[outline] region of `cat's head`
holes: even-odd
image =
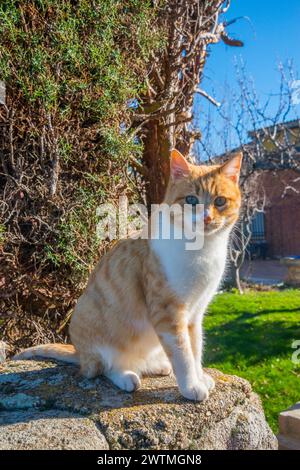
[[[219,165],[193,165],[189,163],[180,152],[174,149],[171,153],[170,174],[170,179],[164,202],[169,205],[176,204],[184,205],[185,204],[203,204],[204,208],[204,213],[200,212],[204,218],[204,235],[210,235],[226,228],[231,228],[238,219],[241,202],[241,195],[239,187],[239,177],[242,158],[242,152],[235,153],[226,163]]]

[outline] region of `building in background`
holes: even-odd
[[[264,213],[257,213],[252,224],[252,236],[250,245],[250,251],[255,252],[254,248],[257,246],[258,255],[262,257],[268,256],[273,257],[291,256],[300,255],[300,173],[294,170],[288,169],[280,170],[266,170],[260,175],[260,180],[266,195],[266,204]],[[263,249],[258,249],[262,245]]]
[[[260,157],[256,157],[255,170],[260,170],[258,176],[259,190],[263,192],[265,196],[264,212],[257,212],[252,221],[251,228],[252,235],[247,251],[252,258],[280,258],[286,256],[300,256],[300,120],[294,120],[285,123],[281,123],[274,126],[274,134],[278,143],[281,139],[289,142],[288,146],[293,155],[289,162],[288,154],[281,155],[279,148],[284,148],[286,145],[276,145],[270,137],[273,133],[273,127],[263,128],[249,133],[250,141],[242,147],[243,152],[256,153],[255,148],[260,147]],[[221,163],[228,158],[228,153],[215,157],[214,161]],[[242,149],[240,147],[234,149],[231,153]]]
[[[267,256],[273,258],[300,255],[300,173],[299,169],[289,168],[287,164],[287,159],[284,159],[284,165],[280,166],[280,155],[276,154],[277,149],[273,142],[269,139],[264,139],[263,144],[267,152],[263,159],[256,162],[256,168],[263,170],[259,177],[259,183],[265,192],[266,202],[264,213],[257,213],[252,224],[252,236],[250,246],[250,252],[255,255],[263,258]],[[278,138],[290,139],[294,149],[294,158],[299,158],[300,165],[300,138],[299,121],[296,120],[281,124],[282,130]],[[258,135],[256,130],[255,134],[250,132],[248,135],[254,139],[248,145],[254,145]],[[271,127],[266,135],[270,135]]]

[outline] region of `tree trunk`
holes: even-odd
[[[240,269],[241,265],[240,264],[236,265],[231,259],[230,261],[230,265],[226,279],[231,285],[239,290],[240,294],[243,294],[243,289],[241,284],[240,273]]]
[[[170,136],[164,124],[158,120],[151,120],[146,127],[146,135],[144,139],[144,149],[143,160],[147,170],[147,178],[146,193],[148,205],[161,203],[163,199],[168,181],[169,177],[169,159],[172,143],[170,140]]]
[[[240,269],[239,267],[235,267],[235,280],[236,288],[238,289],[240,294],[243,294],[243,290],[241,284],[240,273]]]
[[[169,176],[169,157],[171,149],[175,147],[185,155],[190,152],[195,138],[199,133],[192,127],[192,109],[194,94],[198,91],[207,54],[207,45],[221,41],[237,47],[242,45],[241,41],[231,40],[225,30],[226,23],[219,22],[219,15],[229,8],[229,2],[224,11],[224,2],[217,0],[178,0],[164,2],[164,7],[160,8],[158,25],[164,33],[165,46],[156,51],[149,63],[149,72],[146,79],[147,87],[141,101],[141,106],[135,115],[136,123],[140,128],[144,146],[143,163],[147,169],[146,184],[146,192],[148,205],[162,202]]]

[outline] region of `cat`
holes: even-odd
[[[81,373],[89,379],[101,373],[122,390],[132,392],[140,387],[142,375],[169,375],[173,370],[181,394],[189,400],[202,401],[208,399],[209,391],[214,388],[214,380],[202,368],[202,323],[204,312],[216,292],[224,273],[230,232],[238,218],[241,201],[239,178],[242,156],[241,152],[235,154],[223,165],[191,165],[180,152],[174,149],[171,153],[170,164],[170,177],[164,200],[167,205],[177,204],[181,206],[203,204],[204,244],[201,249],[187,251],[184,238],[166,240],[158,236],[149,239],[131,238],[120,240],[100,261],[90,276],[87,287],[78,301],[71,319],[69,331],[72,345],[54,344],[36,346],[19,353],[14,359],[24,359],[40,356],[80,364]],[[154,233],[158,229],[150,216],[150,224],[154,224]]]

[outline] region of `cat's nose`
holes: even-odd
[[[204,209],[204,224],[207,225],[210,223],[211,223],[212,219],[211,214],[210,216],[210,211],[206,209],[205,211]]]

